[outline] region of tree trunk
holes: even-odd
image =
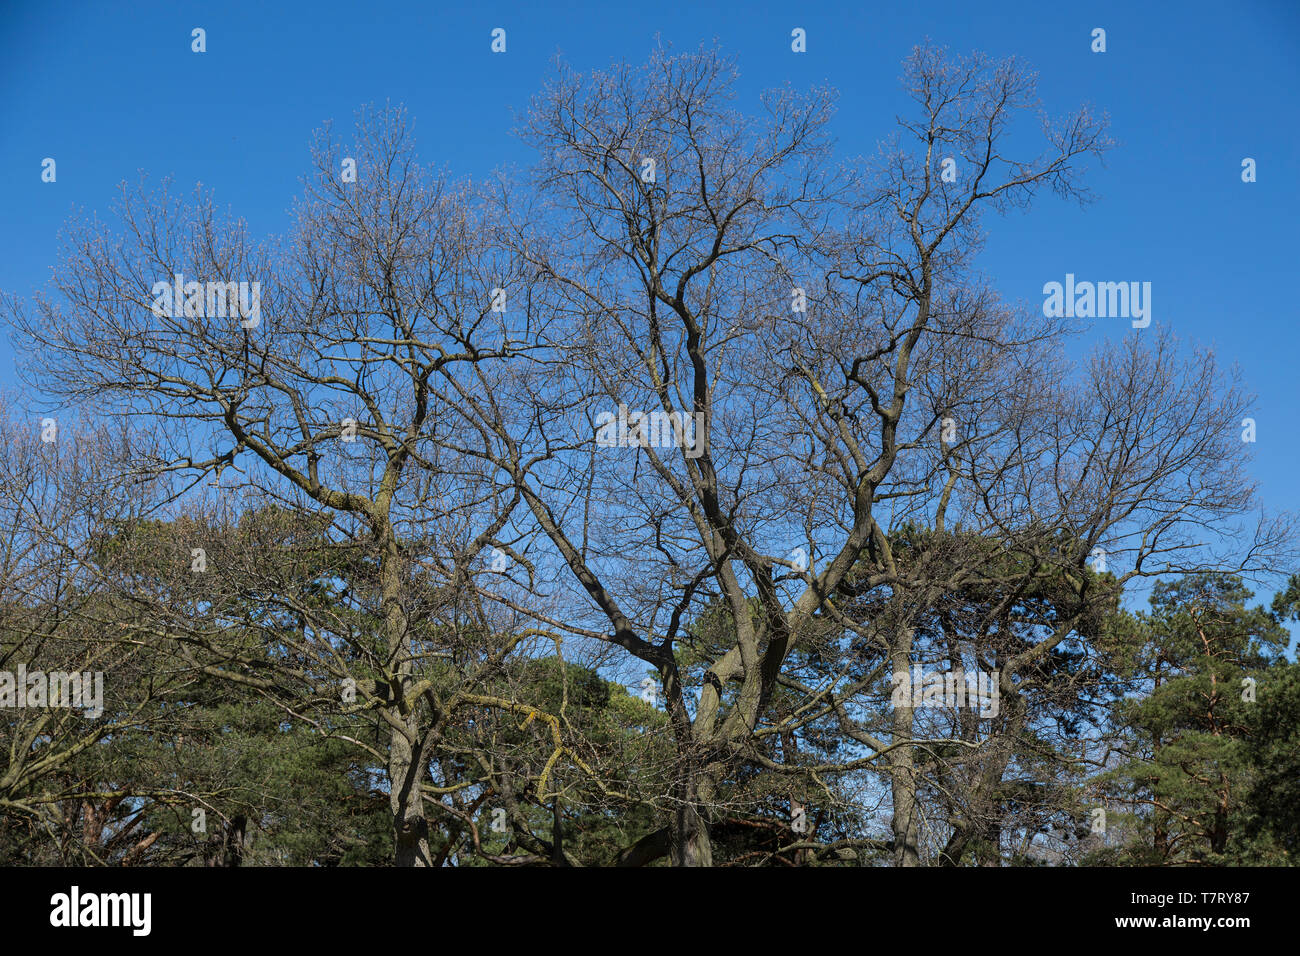
[[[707,822],[700,814],[695,804],[688,803],[682,805],[678,810],[676,820],[677,839],[674,849],[674,865],[688,867],[711,867],[713,863],[711,841]]]
[[[402,867],[426,867],[431,865],[428,824],[423,805],[421,787],[426,765],[420,721],[420,701],[407,698],[412,682],[412,666],[408,617],[402,602],[403,571],[400,551],[390,523],[384,522],[380,528],[381,563],[380,568],[381,604],[385,619],[385,638],[393,680],[387,710],[392,728],[387,766],[395,840],[395,865]]]
[[[400,867],[425,867],[431,865],[428,825],[423,806],[420,787],[424,764],[422,749],[412,744],[409,734],[419,740],[414,718],[407,722],[407,733],[395,728],[391,736],[388,763],[388,772],[390,784],[390,804],[393,815],[395,838],[395,864]]]
[[[891,750],[887,756],[890,772],[893,813],[892,828],[894,851],[894,865],[901,867],[919,867],[917,804],[913,751],[911,746],[902,746]],[[913,709],[910,705],[894,707],[892,718],[892,742],[911,739],[913,734]],[[892,673],[909,673],[912,638],[909,629],[900,638],[891,655]]]
[[[680,788],[680,797],[673,830],[673,865],[687,867],[711,867],[713,863],[712,847],[708,821],[700,811],[700,807],[707,804],[712,791],[712,784],[692,767],[687,770],[687,778]]]

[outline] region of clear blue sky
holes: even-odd
[[[581,69],[647,56],[656,34],[680,48],[715,39],[739,58],[745,96],[775,84],[829,82],[842,92],[835,130],[845,154],[870,151],[904,106],[898,82],[901,58],[926,37],[958,50],[1021,55],[1040,72],[1040,96],[1055,114],[1086,100],[1109,112],[1120,146],[1089,180],[1100,201],[1083,211],[1046,197],[1029,214],[988,221],[989,244],[980,264],[1006,296],[1041,305],[1043,282],[1064,277],[1152,281],[1155,320],[1237,362],[1259,401],[1254,470],[1270,508],[1300,511],[1300,491],[1287,470],[1300,464],[1297,298],[1296,231],[1300,216],[1300,140],[1295,103],[1300,86],[1300,1],[1246,0],[1237,3],[869,2],[555,2],[448,4],[429,2],[192,3],[181,2],[72,3],[0,1],[0,290],[27,295],[44,283],[55,254],[57,229],[75,206],[104,212],[121,180],[171,174],[180,187],[202,182],[260,233],[280,231],[308,164],[308,135],[327,118],[348,126],[358,104],[388,99],[408,106],[423,157],[473,177],[501,163],[527,161],[527,153],[511,135],[512,117],[545,78],[557,51]],[[0,341],[0,388],[15,385],[11,347]],[[1098,320],[1093,336],[1122,336],[1128,321]],[[1244,156],[1258,160],[1258,182],[1245,185],[1239,177]],[[789,51],[793,27],[807,30],[807,54]],[[490,52],[492,28],[507,29],[507,53]],[[41,183],[41,159],[57,159],[57,183]],[[190,30],[207,30],[207,53],[191,53]],[[1091,30],[1107,30],[1107,53],[1091,53]]]

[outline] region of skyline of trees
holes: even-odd
[[[48,296],[0,298],[0,316],[22,350],[25,380],[82,425],[46,443],[30,431],[31,412],[5,409],[3,518],[12,535],[0,573],[0,665],[107,671],[105,717],[0,710],[7,762],[0,774],[0,821],[10,862],[471,865],[896,865],[1290,862],[1295,812],[1267,787],[1296,740],[1295,667],[1282,656],[1297,577],[1268,610],[1248,609],[1245,582],[1295,569],[1294,524],[1262,508],[1239,433],[1252,401],[1232,368],[1156,326],[1098,345],[1083,362],[1070,356],[1082,325],[1001,300],[976,264],[988,216],[1026,207],[1042,192],[1085,202],[1087,166],[1112,148],[1105,120],[1085,107],[1048,121],[1022,64],[919,47],[904,66],[913,107],[873,159],[839,158],[829,132],[835,92],[773,90],[752,115],[734,104],[735,63],[708,47],[580,76],[563,65],[534,100],[519,131],[537,163],[471,184],[421,165],[400,108],[361,110],[353,143],[323,129],[287,235],[257,241],[207,195],[125,187],[111,222],[71,221]],[[997,707],[926,706],[890,687],[914,670],[978,675]],[[659,413],[668,425],[611,447],[596,440],[602,418],[622,409]],[[214,309],[209,289],[256,283],[255,312]],[[194,297],[159,308],[155,289],[179,274],[200,285]],[[1151,585],[1151,612],[1125,611],[1124,598]]]

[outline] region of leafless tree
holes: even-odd
[[[180,668],[161,666],[157,644],[140,640],[125,625],[132,612],[118,603],[105,577],[104,561],[94,552],[103,526],[137,517],[153,504],[150,489],[137,484],[133,494],[123,494],[124,450],[120,426],[83,410],[41,414],[6,399],[0,409],[0,539],[0,748],[0,809],[10,838],[22,831],[52,834],[63,855],[43,862],[96,861],[110,851],[130,858],[148,849],[149,837],[126,824],[106,842],[96,822],[104,808],[130,796],[147,798],[151,804],[193,802],[194,796],[165,787],[126,791],[108,775],[96,779],[85,769],[107,742],[140,727],[183,687],[187,676]],[[154,721],[161,732],[167,719]]]
[[[755,116],[738,108],[736,65],[709,48],[581,76],[564,65],[521,121],[538,164],[474,190],[420,168],[400,112],[366,114],[351,153],[324,133],[291,235],[257,246],[205,198],[125,192],[119,231],[76,223],[52,298],[4,302],[4,316],[32,346],[34,383],[69,399],[94,399],[151,434],[131,473],[174,480],[181,503],[212,482],[218,573],[182,583],[191,613],[166,619],[195,665],[275,696],[298,721],[321,720],[348,678],[389,735],[370,751],[388,775],[399,865],[428,865],[430,807],[479,847],[475,817],[489,792],[503,802],[518,851],[494,862],[568,864],[560,797],[604,808],[653,807],[663,823],[618,854],[620,863],[712,864],[715,837],[784,801],[790,827],[753,858],[801,863],[886,851],[897,865],[958,861],[992,839],[1032,773],[1051,715],[1078,706],[1096,672],[1058,666],[1064,652],[1095,656],[1099,621],[1130,581],[1185,570],[1260,568],[1288,545],[1289,526],[1260,518],[1236,429],[1250,399],[1214,359],[1151,327],[1079,364],[1068,350],[1074,326],[1000,299],[977,266],[985,213],[1023,209],[1043,190],[1083,201],[1085,165],[1109,148],[1104,119],[1083,108],[1054,122],[1042,116],[1023,65],[920,48],[905,65],[910,111],[872,159],[836,162],[831,90],[768,92]],[[553,651],[634,683],[655,672],[671,737],[671,758],[619,789],[607,782],[626,749],[600,752],[536,699],[523,663]],[[932,712],[890,700],[888,681],[917,664],[995,672],[1002,711],[993,721],[960,709]],[[248,658],[216,660],[214,637],[231,623],[206,612],[251,593],[298,623],[273,631],[290,659],[263,681]],[[179,273],[197,283],[261,282],[257,316],[159,307],[156,289]],[[366,582],[345,600],[320,606],[295,593],[297,548],[337,554],[339,576]],[[805,832],[875,801],[888,806],[889,834]],[[1036,153],[1010,134],[1021,119],[1040,120]],[[285,526],[247,518],[276,502],[294,516]]]
[[[9,299],[5,309],[28,343],[45,393],[78,400],[92,397],[127,423],[143,420],[159,435],[158,452],[131,464],[140,474],[185,476],[190,497],[209,480],[225,495],[251,487],[262,499],[323,513],[333,541],[353,548],[352,567],[373,563],[381,636],[377,649],[353,629],[341,628],[373,675],[357,681],[358,707],[373,709],[389,730],[381,761],[388,777],[399,865],[428,865],[426,801],[439,789],[428,775],[430,754],[452,710],[428,670],[455,648],[430,646],[431,622],[480,615],[477,634],[492,631],[479,599],[466,603],[466,580],[481,569],[484,547],[496,544],[518,494],[472,466],[473,457],[441,455],[439,447],[461,441],[445,406],[459,389],[474,388],[485,360],[503,355],[520,330],[509,326],[515,314],[493,312],[493,288],[511,285],[513,262],[483,240],[491,229],[473,192],[417,165],[405,119],[395,110],[362,114],[356,144],[347,153],[327,129],[314,145],[314,168],[287,238],[254,245],[241,222],[221,217],[208,195],[180,201],[166,190],[123,189],[117,228],[73,222],[52,295],[29,307]],[[300,632],[309,658],[340,683],[352,675],[337,645],[309,627]],[[494,667],[514,646],[508,642],[482,650],[474,666]],[[175,281],[182,296],[158,291]]]
[[[1016,117],[1036,115],[1032,78],[1019,63],[952,59],[937,50],[917,50],[904,78],[915,109],[874,161],[836,167],[829,158],[830,92],[771,92],[754,118],[734,107],[735,67],[711,49],[583,76],[564,68],[528,114],[524,135],[540,154],[533,203],[512,202],[518,187],[500,190],[517,252],[532,266],[558,320],[513,364],[546,370],[512,377],[508,394],[528,415],[499,417],[485,400],[462,406],[468,419],[498,434],[497,456],[570,579],[564,622],[577,633],[618,647],[658,671],[679,757],[665,802],[673,822],[647,839],[685,866],[710,864],[709,817],[720,815],[721,785],[741,762],[757,761],[775,773],[807,773],[758,753],[755,741],[833,717],[865,756],[816,769],[823,774],[877,767],[890,781],[894,861],[917,865],[921,748],[951,742],[991,760],[990,787],[1003,779],[1008,737],[919,739],[913,707],[894,707],[878,733],[852,715],[855,699],[914,662],[916,629],[959,588],[1001,589],[971,633],[987,632],[1024,589],[1050,578],[1072,582],[1070,612],[998,665],[1004,706],[1013,708],[1030,669],[1131,578],[1223,561],[1206,553],[1197,531],[1244,516],[1255,504],[1232,427],[1246,401],[1238,389],[1222,388],[1211,356],[1180,360],[1169,338],[1135,339],[1076,372],[1063,351],[1068,326],[1000,302],[974,268],[982,213],[1025,207],[1040,189],[1083,200],[1083,163],[1106,150],[1105,123],[1086,109],[1042,126],[1040,154],[1016,157],[1006,135]],[[830,622],[882,657],[878,668],[809,688],[790,681],[792,652]],[[735,634],[688,683],[677,652],[697,645],[691,624],[714,601],[727,609]],[[600,429],[619,406],[648,415],[624,447],[608,447]],[[913,523],[933,530],[932,552],[904,562],[895,550],[899,532]],[[1281,526],[1261,526],[1239,554],[1252,564],[1284,538]],[[856,620],[838,605],[851,575],[855,592],[874,596],[869,620]],[[1097,547],[1106,547],[1115,572],[1104,586],[1084,566]],[[770,706],[778,686],[805,695],[774,725]],[[989,561],[989,542],[1015,556],[1001,569]],[[676,424],[699,419],[698,445]],[[950,156],[961,174],[951,182],[939,170]]]

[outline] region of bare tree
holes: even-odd
[[[20,832],[51,834],[60,855],[54,858],[24,857],[23,841],[15,841],[14,852],[30,862],[101,862],[111,853],[130,859],[146,851],[152,840],[128,823],[106,838],[97,822],[128,797],[139,797],[143,806],[192,803],[203,795],[181,793],[173,787],[124,787],[113,774],[96,775],[93,769],[105,746],[149,721],[162,733],[169,721],[157,713],[183,689],[189,675],[163,661],[158,643],[139,640],[127,626],[134,612],[117,600],[94,549],[102,526],[135,518],[151,506],[150,489],[136,485],[132,494],[123,494],[124,447],[119,426],[81,409],[41,415],[6,401],[0,408],[0,505],[3,545],[0,549],[0,811],[9,840]]]
[[[428,865],[430,858],[425,800],[439,789],[428,775],[431,751],[452,711],[428,671],[437,660],[429,620],[483,616],[481,599],[465,603],[466,582],[506,522],[517,494],[467,465],[473,458],[440,459],[436,445],[458,441],[444,403],[476,382],[476,366],[509,347],[511,314],[493,311],[493,288],[510,285],[511,262],[483,240],[490,231],[472,192],[416,165],[404,118],[394,110],[362,114],[355,147],[346,153],[327,130],[314,145],[314,169],[288,238],[255,246],[241,222],[222,218],[206,195],[180,202],[166,191],[122,190],[119,232],[95,223],[72,223],[53,298],[40,298],[32,309],[9,299],[5,312],[31,345],[36,375],[47,392],[75,399],[94,397],[126,421],[146,419],[159,435],[161,452],[132,464],[141,474],[186,476],[190,487],[212,480],[222,495],[246,487],[292,508],[322,511],[336,543],[353,547],[352,567],[373,564],[381,639],[377,648],[353,628],[300,629],[304,652],[333,680],[332,697],[342,698],[341,682],[355,676],[359,708],[373,708],[388,730],[381,761],[388,780],[399,865]],[[493,668],[514,647],[507,642],[480,656],[475,664]],[[373,676],[357,675],[330,636],[346,644]],[[479,619],[476,633],[486,642],[491,623]]]
[[[951,744],[983,756],[992,788],[1010,761],[1009,736],[920,739],[912,706],[892,707],[884,727],[853,717],[854,701],[917,660],[917,629],[961,587],[1001,589],[969,634],[988,633],[1025,589],[1049,579],[1069,583],[1069,611],[992,665],[989,646],[953,650],[997,669],[1008,709],[1033,668],[1131,578],[1222,561],[1204,552],[1197,530],[1231,521],[1254,507],[1230,425],[1244,406],[1240,391],[1204,387],[1219,376],[1209,355],[1183,363],[1165,337],[1149,348],[1136,339],[1076,375],[1063,352],[1068,326],[1000,303],[974,268],[982,212],[1025,207],[1040,189],[1083,200],[1082,163],[1106,150],[1105,122],[1083,109],[1056,123],[1042,119],[1042,153],[1019,158],[1008,151],[1011,121],[1036,114],[1031,76],[1015,61],[958,60],[920,49],[907,64],[906,84],[916,109],[875,161],[836,168],[829,159],[830,92],[768,94],[759,118],[733,108],[735,66],[708,49],[581,77],[565,68],[529,112],[524,134],[542,158],[534,174],[538,200],[522,207],[501,189],[517,252],[531,264],[559,322],[513,364],[546,369],[517,375],[493,402],[523,404],[529,414],[502,418],[487,401],[466,402],[466,417],[499,436],[496,461],[516,485],[569,582],[564,620],[574,632],[618,647],[658,671],[679,757],[663,803],[673,822],[647,839],[685,866],[711,863],[710,818],[721,815],[722,784],[748,761],[777,773],[808,774],[761,753],[755,741],[833,718],[863,756],[813,768],[822,775],[879,767],[889,785],[895,863],[917,865],[923,747]],[[792,680],[793,654],[829,623],[880,658],[877,666],[812,687]],[[689,675],[680,653],[700,645],[691,625],[713,601],[727,609],[735,635]],[[912,523],[935,530],[930,552],[903,562],[897,534]],[[872,596],[870,619],[854,620],[835,597],[852,577],[855,593]],[[1261,527],[1244,551],[1250,563],[1282,540],[1282,527]],[[1084,564],[1103,545],[1121,571],[1103,584]],[[778,686],[804,694],[774,725],[770,708]],[[1001,566],[989,561],[989,542],[1015,557]],[[940,175],[945,158],[956,161],[956,179]]]
[[[735,861],[808,863],[886,853],[896,865],[960,861],[1070,810],[1067,798],[1030,796],[1050,769],[1074,766],[1057,747],[1099,678],[1098,634],[1126,584],[1172,571],[1260,568],[1288,545],[1289,526],[1259,518],[1236,427],[1250,400],[1208,353],[1184,350],[1163,330],[1143,330],[1078,365],[1066,349],[1075,326],[1000,300],[976,266],[985,213],[1025,208],[1042,189],[1083,201],[1085,165],[1109,148],[1104,121],[1084,108],[1053,122],[1038,111],[1031,75],[1018,63],[918,49],[905,65],[911,111],[873,159],[835,162],[830,90],[768,92],[756,117],[736,108],[737,67],[708,48],[582,76],[563,66],[521,123],[538,164],[473,191],[420,168],[400,113],[366,115],[351,153],[325,133],[290,237],[258,246],[205,199],[124,194],[121,232],[75,224],[52,300],[4,301],[4,316],[33,345],[33,384],[149,424],[149,458],[131,464],[140,477],[173,476],[179,503],[196,506],[202,481],[216,484],[202,533],[215,536],[216,572],[198,579],[175,570],[176,611],[154,602],[187,665],[241,683],[329,733],[331,715],[373,713],[386,741],[356,740],[387,775],[399,865],[424,865],[483,848],[474,816],[499,797],[512,841],[493,863],[573,865],[562,822],[566,806],[655,813],[661,823],[616,854],[622,864],[710,865],[735,832],[762,833]],[[596,744],[566,714],[573,649],[586,666],[635,684],[655,673],[672,747]],[[1000,713],[920,708],[888,686],[916,666],[991,674]],[[530,665],[553,653],[563,676],[558,703]],[[1022,155],[1015,120],[1040,119],[1039,149]],[[429,846],[430,810],[455,832],[436,855]],[[328,601],[302,593],[308,566],[332,587]],[[620,773],[630,752],[647,766],[634,780]],[[260,636],[232,656],[231,630]],[[251,595],[267,617],[240,621]],[[341,708],[340,685],[352,681],[358,700]]]

